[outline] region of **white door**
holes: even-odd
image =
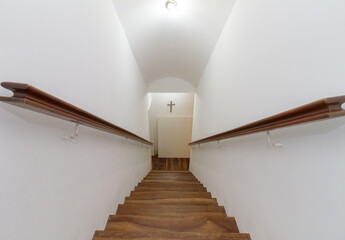
[[[192,128],[192,117],[158,117],[158,153],[159,157],[164,158],[190,158],[190,148],[188,144],[191,142]]]

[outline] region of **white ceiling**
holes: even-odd
[[[233,6],[236,0],[177,0],[178,7],[172,11],[167,10],[165,7],[166,0],[113,0],[116,9],[118,13],[139,66],[144,78],[148,85],[157,80],[168,77],[181,78],[191,83],[195,86],[201,75],[206,65]]]

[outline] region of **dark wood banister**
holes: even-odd
[[[259,132],[266,131],[289,126],[305,123],[319,120],[323,120],[336,117],[345,116],[345,111],[342,107],[345,101],[345,96],[339,96],[337,97],[325,98],[281,113],[243,126],[208,137],[190,143],[189,146],[210,142],[217,141],[225,139]]]
[[[151,142],[115,125],[86,111],[75,106],[49,94],[41,90],[27,84],[8,82],[2,82],[1,86],[13,92],[13,97],[0,97],[0,101],[13,105],[48,115],[94,128],[114,134],[146,144],[152,146]]]

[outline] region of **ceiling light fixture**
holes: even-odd
[[[165,5],[168,10],[172,10],[176,8],[177,7],[177,3],[176,0],[167,0],[167,1]]]

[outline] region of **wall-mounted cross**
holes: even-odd
[[[170,107],[170,112],[172,112],[172,107],[176,105],[172,103],[174,102],[170,101],[170,104],[167,104],[168,107]]]

